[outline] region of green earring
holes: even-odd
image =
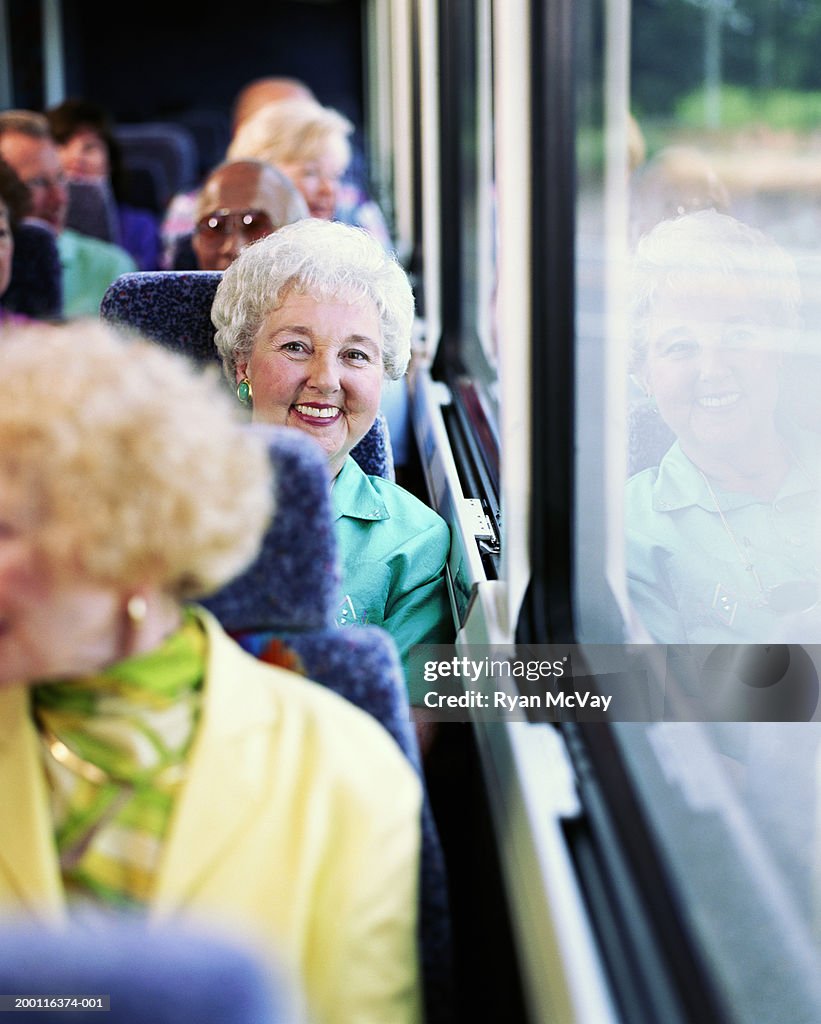
[[[245,405],[250,405],[253,398],[252,386],[250,381],[246,376],[238,384],[236,390],[237,397],[240,402]]]

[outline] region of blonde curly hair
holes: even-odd
[[[259,159],[274,164],[310,161],[319,158],[324,154],[334,154],[342,173],[347,168],[351,158],[351,149],[348,137],[353,132],[353,124],[342,114],[311,99],[296,98],[274,102],[260,108],[240,126],[227,151],[227,158],[233,160],[247,158]]]
[[[273,476],[262,437],[240,422],[215,370],[199,371],[184,358],[138,336],[125,337],[96,320],[7,332],[0,343],[0,494],[21,517],[50,569],[59,574],[83,575],[96,582],[130,586],[153,583],[180,600],[208,594],[241,572],[255,556],[273,512]]]

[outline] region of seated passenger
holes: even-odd
[[[410,1022],[418,1020],[416,922],[420,795],[419,777],[388,734],[370,716],[315,683],[247,656],[192,599],[219,588],[254,559],[271,514],[271,469],[263,440],[235,417],[235,406],[212,371],[203,374],[153,341],[124,340],[97,321],[9,332],[0,348],[0,915],[7,919],[30,915],[56,925],[100,911],[143,914],[158,924],[177,920],[250,943],[290,970],[304,988],[312,1022]]]
[[[231,113],[231,130],[234,135],[242,123],[263,107],[274,102],[298,98],[311,100],[315,98],[310,88],[303,82],[295,78],[284,76],[263,76],[250,81],[239,91],[234,100]]]
[[[231,115],[231,136],[235,133],[242,121],[267,103],[298,97],[313,98],[307,86],[295,79],[284,77],[266,77],[253,80],[241,89],[234,99]],[[162,264],[165,269],[174,269],[174,260],[181,241],[192,234],[196,224],[196,207],[199,196],[199,189],[177,193],[168,204],[161,224]]]
[[[306,199],[311,217],[336,220],[364,228],[388,250],[392,247],[387,231],[379,227],[385,224],[375,203],[356,203],[354,207],[340,205],[343,190],[343,177],[351,159],[351,146],[349,140],[354,125],[337,111],[311,100],[297,98],[277,102],[259,109],[240,125],[228,151],[233,158],[248,157],[267,161],[275,165],[290,178]],[[404,466],[408,459],[408,434],[410,430],[406,380],[390,381],[384,389],[382,410],[389,420],[397,465]],[[369,211],[379,214],[373,220]]]
[[[300,193],[285,175],[269,164],[253,160],[237,160],[221,164],[207,177],[198,197],[196,226],[191,241],[197,269],[219,271],[226,269],[245,245],[277,230],[284,225],[308,216],[307,206]]]
[[[26,215],[30,207],[30,196],[26,188],[9,165],[0,158],[0,329],[20,325],[27,322],[29,318],[19,313],[9,311],[2,305],[2,300],[8,289],[11,280],[14,251],[13,227]]]
[[[333,158],[335,172],[339,154],[344,157],[343,174],[335,174],[331,187],[335,195],[333,216],[344,223],[364,227],[389,250],[393,245],[385,218],[378,205],[366,193],[362,182],[351,179],[346,171],[351,165],[349,135],[353,127],[341,114],[319,105],[309,88],[297,79],[271,77],[256,79],[243,88],[234,100],[231,122],[232,139],[245,129],[245,125],[267,109],[259,125],[240,147],[228,146],[228,159],[248,158],[265,160],[278,166],[278,156],[286,153],[294,157],[294,173],[289,175],[305,197],[313,217],[327,215],[318,211],[321,204],[328,205],[329,184],[319,180],[319,175],[303,175],[297,164],[319,160],[324,166]],[[191,191],[175,196],[168,205],[161,229],[163,244],[163,265],[171,270],[178,240],[193,230],[197,194]],[[303,116],[298,121],[290,114],[286,130],[277,126],[272,149],[267,117],[275,104],[295,101]],[[305,103],[313,115],[304,121]],[[277,159],[269,158],[274,151]]]
[[[52,134],[57,142],[64,171],[69,178],[81,181],[97,181],[109,188],[113,197],[118,237],[114,239],[132,256],[140,270],[157,270],[160,264],[159,218],[153,211],[125,203],[122,198],[124,188],[122,156],[108,114],[98,105],[80,99],[68,99],[45,112]]]
[[[711,209],[660,223],[638,243],[635,257],[633,303],[633,372],[676,439],[657,466],[641,471],[628,481],[626,492],[627,574],[632,604],[651,637],[661,643],[770,643],[785,637],[795,616],[808,613],[818,623],[821,558],[819,547],[819,437],[793,421],[791,401],[785,403],[781,375],[799,329],[800,284],[792,258],[759,231]]]
[[[63,271],[64,314],[66,318],[97,315],[103,294],[118,275],[138,269],[132,257],[120,247],[81,234],[65,227],[68,197],[65,175],[60,161],[58,148],[52,137],[45,116],[32,111],[10,110],[0,113],[0,156],[8,162],[31,192],[32,201],[31,216],[49,226],[55,233]]]
[[[353,207],[339,203],[342,183],[352,157],[349,137],[353,131],[353,124],[338,111],[307,99],[291,99],[275,102],[259,109],[240,125],[228,149],[229,158],[253,158],[267,161],[275,165],[291,179],[306,200],[312,217],[323,219],[336,219],[363,227],[388,249],[392,245],[376,203],[359,203]]]
[[[384,627],[394,637],[407,672],[408,655],[413,644],[452,642],[454,630],[444,572],[449,550],[449,528],[435,512],[395,483],[365,475],[349,453],[371,428],[379,411],[383,378],[397,379],[407,370],[414,305],[410,284],[399,263],[362,229],[311,218],[287,226],[244,250],[222,276],[212,310],[216,341],[228,379],[236,385],[239,398],[252,406],[254,420],[295,427],[311,435],[327,453],[333,483],[332,502],[336,517],[344,598],[339,610],[338,625],[369,623]],[[411,700],[420,698],[411,685]]]

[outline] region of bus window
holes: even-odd
[[[811,49],[818,37],[818,12],[810,5],[635,0],[631,5],[611,4],[600,22],[591,3],[578,9],[575,381],[574,622],[594,661],[600,644],[633,644],[646,669],[651,649],[660,668],[652,681],[663,699],[649,721],[616,721],[606,733],[592,727],[580,730],[614,807],[620,771],[636,801],[620,827],[629,846],[644,827],[670,900],[666,920],[658,920],[657,949],[672,948],[671,927],[690,937],[704,997],[722,1019],[754,1022],[818,1019],[821,1008],[819,961],[819,673],[813,647],[821,633],[821,520],[818,501],[821,442],[817,402],[821,349],[817,332],[819,292],[818,222],[821,155],[814,112],[821,100]]]

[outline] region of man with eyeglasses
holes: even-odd
[[[224,271],[245,246],[277,230],[284,225],[308,216],[308,208],[300,193],[284,174],[265,162],[253,160],[239,160],[223,163],[213,170],[206,180],[197,199],[196,225],[191,242],[198,269]]]
[[[31,217],[54,231],[63,272],[64,317],[68,319],[83,316],[97,316],[103,295],[113,280],[120,275],[137,269],[135,262],[127,252],[118,246],[86,236],[65,227],[68,193],[57,146],[51,135],[45,115],[29,110],[8,110],[0,113],[0,155],[15,171],[30,191],[32,203]]]

